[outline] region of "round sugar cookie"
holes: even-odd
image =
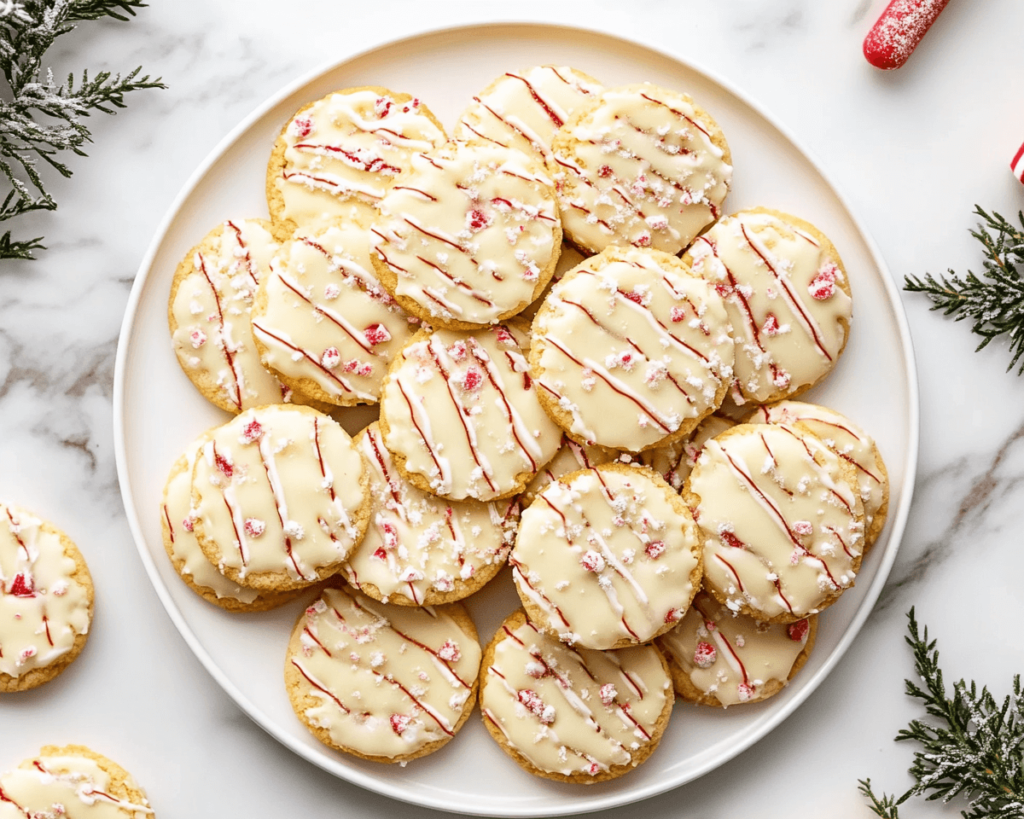
[[[165,549],[175,569],[186,585],[206,600],[228,611],[241,612],[266,611],[295,598],[295,592],[261,592],[238,584],[222,575],[203,553],[194,533],[196,515],[192,505],[192,477],[196,456],[210,437],[208,432],[191,443],[173,465],[164,488],[161,509],[161,531]]]
[[[706,282],[696,277],[677,258],[658,251],[610,247],[568,272],[547,296],[533,323],[530,365],[542,405],[555,422],[577,441],[635,452],[683,439],[721,404],[732,377],[733,344],[723,301]]]
[[[227,220],[212,230],[178,265],[171,287],[168,316],[174,350],[184,372],[204,396],[221,409],[234,413],[256,406],[291,400],[290,391],[261,362],[253,338],[250,312],[261,280],[265,278],[272,258],[279,246],[273,235],[270,223],[259,219]]]
[[[354,444],[369,465],[370,523],[366,536],[344,563],[343,575],[351,585],[373,598],[394,605],[428,606],[454,602],[473,594],[491,580],[505,564],[518,525],[519,505],[515,498],[492,502],[449,502],[425,492],[402,477],[385,445],[377,421],[357,435]]]
[[[705,443],[719,434],[735,426],[735,422],[716,414],[707,417],[684,439],[665,446],[661,446],[646,450],[636,455],[623,454],[619,459],[625,463],[639,463],[652,469],[659,474],[677,491],[681,490],[695,463]]]
[[[528,772],[548,779],[588,785],[625,775],[646,760],[656,749],[671,715],[674,696],[668,665],[654,644],[608,651],[573,649],[538,630],[521,609],[506,619],[483,654],[480,697],[481,711],[487,730],[503,750]]]
[[[406,311],[438,327],[468,330],[497,323],[517,314],[538,297],[552,277],[560,252],[562,235],[554,189],[543,167],[519,151],[495,144],[451,142],[437,149],[413,158],[409,169],[377,204],[378,213],[371,227],[372,258],[378,277]]]
[[[731,155],[723,133],[712,117],[685,94],[646,84],[607,89],[596,99],[577,110],[554,136],[548,168],[555,179],[564,229],[568,239],[586,253],[596,253],[611,245],[649,247],[676,255],[718,217],[732,179]]]
[[[614,461],[617,455],[615,451],[600,447],[580,444],[563,435],[562,445],[554,457],[541,469],[519,497],[523,508],[527,508],[547,486],[568,474]]]
[[[0,817],[8,819],[72,817],[78,819],[151,819],[155,816],[145,792],[125,769],[108,758],[80,745],[44,746],[37,757],[23,761],[17,768],[0,775]]]
[[[337,572],[350,551],[364,536],[368,523],[369,498],[367,469],[346,431],[330,417],[309,408],[272,405],[248,411],[210,433],[195,462],[192,479],[195,536],[205,556],[229,579],[260,591],[284,591],[306,587]]]
[[[598,81],[584,73],[568,66],[543,65],[516,72],[506,72],[476,96],[460,116],[453,131],[454,139],[466,141],[478,140],[518,149],[543,164],[551,152],[551,142],[555,133],[575,111],[604,90]]]
[[[86,643],[92,618],[94,591],[90,574],[79,548],[61,531],[19,507],[0,503],[0,694],[33,689],[58,676],[79,654]]]
[[[377,762],[404,762],[434,753],[452,739],[466,721],[476,702],[481,653],[475,626],[462,604],[426,608],[394,607],[331,586],[298,618],[288,645],[284,676],[289,699],[297,716],[321,743],[358,757]]]
[[[312,226],[339,217],[368,226],[375,205],[409,164],[411,157],[445,143],[446,131],[431,111],[418,99],[376,85],[339,90],[300,108],[283,128],[274,145],[267,169],[266,192],[271,218],[281,234],[288,235],[300,227]]]
[[[787,624],[761,623],[744,614],[735,614],[702,591],[675,628],[658,638],[657,643],[668,661],[677,696],[692,703],[725,708],[732,705],[762,701],[780,692],[805,664],[813,647],[817,629],[818,614]]]
[[[602,650],[645,643],[668,630],[682,617],[701,585],[703,538],[691,514],[676,492],[651,470],[638,466],[608,464],[568,474],[546,488],[522,514],[519,531],[509,561],[518,593],[531,620],[545,633],[570,644]]]
[[[419,331],[396,358],[382,387],[380,430],[402,476],[421,489],[448,499],[490,501],[517,495],[558,450],[562,433],[542,409],[531,380],[522,347],[530,338],[519,326],[498,326],[470,333],[447,330]]]
[[[712,283],[725,300],[736,343],[735,379],[743,399],[761,404],[799,395],[826,376],[833,369],[847,342],[852,314],[851,286],[838,253],[827,237],[813,225],[787,213],[756,207],[722,219],[694,242],[682,259],[692,265],[693,272]]]
[[[301,229],[277,251],[257,294],[252,317],[253,334],[264,365],[277,374],[284,384],[325,404],[344,406],[378,401],[381,382],[394,355],[416,329],[412,321],[383,288],[373,272],[367,230],[355,224],[336,222],[313,230]]]
[[[683,489],[682,497],[692,510],[704,537],[704,588],[733,611],[745,613],[760,621],[786,623],[800,620],[833,604],[845,589],[852,586],[861,563],[864,539],[864,514],[854,468],[812,435],[785,424],[738,425],[706,443]]]
[[[745,423],[779,423],[788,424],[809,432],[823,441],[830,449],[855,468],[861,499],[864,505],[866,524],[864,548],[865,553],[877,539],[883,528],[887,517],[889,498],[889,483],[887,470],[874,439],[847,417],[834,410],[818,405],[794,401],[783,401],[772,405],[760,406]]]

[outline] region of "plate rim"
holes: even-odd
[[[842,659],[873,610],[895,562],[907,524],[916,481],[920,439],[920,399],[916,355],[904,306],[890,271],[874,238],[842,189],[812,151],[761,103],[713,70],[671,50],[593,26],[509,19],[422,28],[397,38],[384,39],[328,60],[293,80],[262,101],[217,143],[184,183],[166,211],[137,269],[118,336],[113,385],[113,426],[116,470],[125,513],[136,548],[150,581],[175,628],[207,672],[248,718],[289,750],[328,773],[367,790],[406,803],[468,815],[526,817],[580,814],[632,804],[678,788],[703,776],[758,743],[808,699]],[[896,322],[906,374],[908,436],[902,488],[898,498],[883,559],[854,616],[831,654],[795,695],[742,742],[709,758],[689,776],[679,781],[656,782],[638,790],[590,796],[580,795],[569,809],[546,810],[535,805],[512,807],[499,813],[450,802],[435,795],[404,793],[389,779],[356,769],[332,767],[290,736],[276,731],[265,713],[226,677],[212,656],[206,650],[174,602],[147,547],[128,475],[128,456],[125,439],[125,382],[129,351],[128,341],[135,327],[137,311],[156,256],[184,203],[209,170],[260,118],[291,95],[329,73],[385,49],[444,34],[466,34],[473,31],[507,29],[512,27],[546,31],[576,32],[626,44],[668,59],[720,86],[776,129],[806,160],[835,196],[877,267]]]

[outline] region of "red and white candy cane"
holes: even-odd
[[[1010,164],[1012,170],[1015,177],[1024,184],[1024,145],[1023,143],[1014,156]]]
[[[863,48],[866,59],[872,66],[887,70],[899,68],[904,64],[950,0],[892,0],[865,39]]]

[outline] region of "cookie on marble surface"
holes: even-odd
[[[568,272],[550,292],[533,322],[530,367],[542,405],[555,422],[578,442],[635,452],[681,440],[720,405],[731,381],[734,350],[725,307],[719,295],[677,258],[656,250],[610,247]]]
[[[151,819],[155,815],[144,791],[127,771],[108,758],[82,745],[44,746],[37,757],[23,761],[17,768],[0,775],[0,816],[9,819],[64,817],[106,819]]]
[[[568,66],[542,65],[515,72],[506,72],[478,94],[460,116],[453,131],[454,138],[465,141],[480,140],[518,149],[543,164],[551,152],[551,143],[555,133],[578,108],[605,90],[598,81],[583,72]]]
[[[736,341],[735,379],[743,400],[763,404],[800,395],[832,371],[845,347],[852,317],[851,286],[840,256],[831,241],[815,226],[795,216],[766,208],[752,208],[724,218],[696,240],[683,257],[696,273],[712,283],[725,300]]]
[[[603,782],[622,776],[645,762],[657,747],[673,710],[673,688],[667,664],[657,646],[647,645],[608,651],[574,649],[536,629],[521,609],[507,618],[485,650],[481,668],[480,708],[486,729],[504,751],[529,773],[549,779],[579,784]]]
[[[515,545],[509,559],[518,593],[531,620],[552,637],[574,645],[602,650],[646,643],[670,629],[682,617],[701,585],[703,541],[701,532],[679,494],[649,468],[619,464],[608,464],[568,474],[549,486],[523,511]]]
[[[496,500],[518,494],[558,450],[562,433],[542,409],[523,354],[523,345],[529,342],[528,334],[519,325],[497,326],[469,333],[449,330],[419,331],[395,359],[382,388],[380,427],[383,439],[403,477],[424,491],[452,500]]]
[[[55,678],[79,655],[87,640],[93,612],[94,590],[90,573],[79,549],[61,530],[18,507],[0,503],[0,693],[11,693],[35,688]]]
[[[718,217],[732,179],[731,155],[724,136],[714,119],[687,95],[645,83],[604,90],[598,98],[579,109],[555,135],[548,167],[556,182],[564,229],[568,239],[586,253],[596,253],[611,245],[649,247],[676,255]]]
[[[288,645],[284,674],[288,697],[297,716],[321,743],[363,759],[387,763],[404,762],[432,754],[450,741],[467,720],[476,701],[481,654],[476,629],[464,607],[459,603],[433,608],[394,607],[331,586],[298,618]]]
[[[372,598],[394,605],[430,606],[454,602],[473,594],[491,580],[504,566],[518,526],[519,500],[451,502],[421,490],[402,477],[385,445],[377,421],[362,431],[353,441],[369,466],[371,506],[368,534],[346,559],[342,573],[349,583]]]
[[[298,230],[275,254],[258,290],[252,314],[253,333],[262,361],[286,385],[325,404],[343,406],[378,402],[381,382],[394,355],[417,328],[382,286],[373,272],[367,230],[355,224],[336,221],[319,228]]]
[[[738,704],[759,702],[780,692],[805,664],[813,647],[817,631],[818,614],[787,624],[761,623],[743,614],[735,614],[703,591],[675,628],[658,638],[657,643],[668,661],[677,696],[689,702],[723,708]]]
[[[338,217],[368,225],[376,204],[408,165],[411,157],[445,143],[447,136],[439,120],[419,99],[375,85],[338,90],[300,108],[285,125],[275,142],[267,168],[266,193],[271,217],[278,231],[286,237],[300,227],[311,226]]]
[[[538,297],[554,274],[563,238],[554,189],[543,167],[519,151],[490,143],[465,143],[452,141],[433,151],[413,157],[409,168],[377,204],[377,214],[371,227],[371,253],[377,276],[405,310],[437,327],[465,330],[496,324],[517,314]]]
[[[827,608],[853,585],[862,560],[865,518],[854,467],[838,456],[815,436],[787,424],[740,424],[706,443],[682,491],[682,498],[690,506],[704,536],[704,589],[731,609],[763,622],[791,623]]]
[[[280,592],[309,586],[337,572],[353,547],[363,538],[369,521],[368,471],[347,432],[333,419],[310,408],[273,405],[249,410],[211,433],[196,459],[191,481],[195,536],[205,556],[229,579],[262,592]]]

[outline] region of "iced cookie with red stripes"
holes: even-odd
[[[273,405],[250,410],[209,433],[196,458],[192,476],[193,531],[204,554],[228,579],[259,591],[284,591],[309,586],[339,571],[345,558],[364,536],[369,520],[368,476],[365,465],[347,432],[335,420],[310,408]]]
[[[637,455],[623,454],[620,459],[626,463],[636,462],[649,467],[659,474],[676,490],[681,490],[706,442],[734,426],[735,422],[719,415],[715,414],[705,418],[687,438],[670,444],[643,451]]]
[[[596,253],[611,245],[648,247],[676,255],[718,217],[732,179],[731,155],[722,131],[712,117],[685,94],[646,84],[608,89],[569,118],[554,137],[548,167],[555,179],[564,229],[569,240],[586,253]]]
[[[608,464],[566,475],[546,488],[523,513],[515,545],[509,559],[516,587],[531,621],[551,636],[573,645],[602,650],[646,643],[672,628],[684,614],[701,585],[703,538],[691,514],[676,491],[651,470],[638,466]]]
[[[368,534],[345,562],[343,574],[349,583],[372,598],[395,605],[436,605],[458,601],[481,589],[505,565],[520,517],[518,499],[506,499],[487,503],[446,501],[422,490],[403,478],[384,443],[376,421],[356,436],[355,445],[369,466],[371,506]]]
[[[421,490],[452,500],[490,501],[515,496],[558,451],[562,434],[541,407],[521,345],[529,343],[529,336],[519,327],[502,325],[470,333],[447,330],[417,332],[395,360],[382,388],[380,431],[401,475]]]
[[[505,620],[483,654],[480,697],[481,711],[487,730],[503,750],[528,772],[549,779],[580,784],[603,782],[624,775],[643,763],[656,750],[671,714],[674,697],[668,665],[656,645],[644,645],[610,651],[574,649],[540,631],[520,609]]]
[[[723,708],[738,704],[759,702],[780,692],[806,663],[814,644],[817,628],[818,614],[787,624],[761,623],[746,615],[734,613],[702,591],[677,626],[656,641],[668,660],[677,696],[689,702]]]
[[[658,251],[611,247],[569,271],[550,292],[533,322],[530,364],[541,402],[553,420],[578,442],[635,452],[683,439],[721,404],[732,378],[733,344],[724,303],[706,281],[692,275],[680,259]]]
[[[263,362],[286,385],[325,404],[345,406],[379,401],[380,385],[394,355],[417,328],[382,286],[373,271],[366,228],[338,221],[318,229],[297,231],[276,253],[257,294],[252,317],[253,334]]]
[[[539,471],[520,496],[522,507],[527,508],[546,487],[564,476],[582,469],[587,469],[616,460],[618,452],[601,447],[580,444],[564,435],[562,446],[548,464]]]
[[[704,589],[734,612],[742,612],[761,622],[792,623],[827,608],[853,585],[863,557],[865,517],[854,467],[836,454],[815,436],[786,424],[740,424],[706,443],[683,489],[682,497],[692,510],[704,537]]]
[[[748,418],[747,423],[781,423],[795,426],[818,437],[842,459],[853,465],[857,474],[857,481],[866,516],[865,553],[876,540],[884,526],[887,517],[889,498],[889,482],[886,467],[874,439],[861,428],[845,416],[834,410],[818,405],[794,401],[783,401],[775,404],[760,407]]]
[[[568,66],[543,65],[516,72],[506,72],[476,96],[458,120],[453,132],[454,138],[465,141],[479,140],[517,149],[532,156],[543,165],[551,151],[551,141],[557,131],[578,108],[597,97],[604,89],[598,81],[586,74]]]
[[[476,702],[481,653],[475,626],[462,604],[426,608],[394,607],[331,586],[298,618],[288,646],[284,675],[288,695],[296,715],[321,743],[363,759],[387,763],[404,762],[434,753],[450,741],[466,721]]]
[[[379,202],[371,230],[372,257],[378,277],[406,311],[438,327],[467,330],[492,325],[514,316],[539,296],[552,277],[560,254],[562,235],[554,189],[542,166],[519,151],[494,144],[450,142],[437,150],[413,157],[410,168]]]
[[[757,207],[724,218],[696,240],[682,259],[698,274],[713,284],[725,301],[736,341],[735,377],[741,400],[762,404],[801,394],[827,375],[834,368],[847,342],[852,314],[851,286],[839,255],[831,241],[813,225],[792,215]]]
[[[448,139],[441,123],[420,99],[380,87],[369,86],[339,90],[302,107],[284,126],[273,147],[267,170],[266,193],[272,221],[283,235],[339,217],[366,225],[372,220],[374,207],[409,164],[412,157],[441,145]]]
[[[44,746],[37,757],[23,761],[17,768],[0,775],[0,819],[47,819],[61,817],[80,819],[151,819],[155,815],[144,791],[126,770],[108,758],[80,745]]]

